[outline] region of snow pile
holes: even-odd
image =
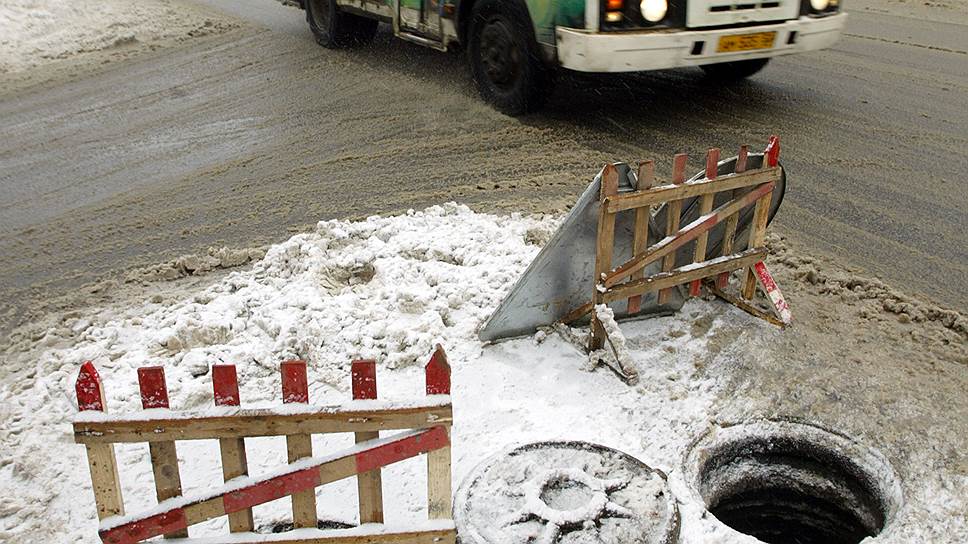
[[[380,399],[407,401],[423,394],[423,367],[438,341],[446,347],[454,371],[454,484],[487,455],[508,447],[541,440],[583,440],[616,448],[668,473],[677,467],[688,441],[710,425],[710,409],[719,388],[716,366],[735,364],[737,338],[773,329],[725,306],[691,301],[678,316],[623,324],[627,348],[641,373],[639,385],[629,388],[608,370],[584,371],[585,354],[555,333],[484,347],[474,334],[538,251],[534,233],[553,231],[558,219],[475,214],[463,206],[450,204],[396,217],[373,217],[359,223],[329,221],[270,249],[251,269],[232,273],[200,292],[150,298],[140,307],[107,309],[49,330],[38,342],[45,348],[34,369],[3,385],[0,395],[0,541],[95,542],[97,527],[83,447],[74,444],[70,422],[76,413],[72,390],[80,363],[91,359],[102,374],[110,413],[140,412],[135,369],[148,364],[164,365],[173,409],[211,407],[211,363],[237,364],[243,407],[279,406],[279,362],[297,357],[309,361],[311,403],[334,404],[350,399],[350,361],[358,356],[377,359]],[[425,463],[413,458],[384,471],[388,522],[401,524],[426,517]],[[153,481],[145,443],[116,447],[128,514],[154,506]],[[184,491],[197,494],[222,481],[215,441],[178,442]],[[320,518],[345,523],[356,523],[356,484],[351,479],[318,488]],[[287,461],[284,437],[247,439],[251,476],[276,470]],[[265,525],[289,520],[289,500],[283,499],[255,509],[255,518]],[[352,435],[314,436],[316,456],[353,445]],[[227,531],[224,517],[192,529],[195,536]],[[695,541],[701,542],[706,521],[695,508]]]
[[[86,53],[140,43],[179,40],[220,31],[226,27],[226,23],[215,16],[207,15],[172,0],[140,0],[135,2],[123,0],[4,0],[0,5],[0,74],[21,72],[56,59],[63,59]]]

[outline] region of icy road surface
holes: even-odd
[[[488,211],[561,211],[571,202],[604,161],[656,158],[660,175],[668,175],[673,152],[690,152],[690,169],[699,169],[706,146],[722,146],[726,155],[743,143],[761,146],[773,131],[781,135],[791,185],[776,228],[802,247],[831,254],[914,294],[925,295],[951,309],[968,307],[968,193],[959,186],[968,163],[968,53],[965,3],[961,0],[913,6],[884,0],[851,2],[848,35],[831,50],[777,60],[751,82],[727,89],[708,85],[695,69],[626,76],[565,77],[546,112],[516,120],[496,113],[478,99],[461,56],[442,54],[394,40],[384,31],[372,46],[359,50],[328,52],[313,43],[301,11],[269,0],[209,1],[207,8],[219,7],[250,23],[242,28],[105,66],[100,74],[75,75],[71,81],[25,90],[11,74],[0,78],[0,173],[0,333],[29,318],[56,297],[111,272],[154,263],[217,245],[247,247],[278,241],[320,219],[361,217],[454,200]]]

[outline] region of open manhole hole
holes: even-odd
[[[813,425],[791,421],[759,420],[734,425],[715,427],[695,442],[687,456],[685,470],[688,479],[711,513],[720,521],[735,530],[771,544],[856,544],[867,538],[882,534],[896,513],[902,500],[900,486],[891,467],[881,455],[847,437]]]
[[[458,489],[455,500],[454,517],[460,544],[578,544],[583,543],[610,544],[672,544],[678,539],[680,515],[664,474],[626,454],[603,446],[582,442],[542,442],[522,446],[487,459],[472,471]]]

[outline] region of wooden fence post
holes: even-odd
[[[651,205],[635,208],[635,215],[633,231],[633,239],[632,258],[644,252],[648,246],[648,232],[651,215]],[[653,160],[643,161],[638,163],[636,190],[641,191],[651,188],[654,182],[654,164]],[[640,311],[642,295],[635,295],[627,300],[627,312],[630,316]],[[631,281],[642,278],[645,271],[640,271],[629,276]]]
[[[307,366],[304,360],[291,360],[281,363],[282,385],[283,402],[309,404],[308,389]],[[318,528],[318,519],[316,511],[315,490],[311,489],[292,494],[292,499],[293,522],[295,528]],[[312,449],[311,434],[286,435],[288,459],[289,464],[313,455]]]
[[[681,200],[675,200],[667,203],[666,228],[666,237],[674,236],[680,227],[680,219],[682,208],[682,204]],[[679,153],[674,156],[672,178],[672,183],[679,186],[685,182],[685,170],[688,157],[686,153]],[[675,267],[676,259],[676,253],[672,252],[664,258],[662,266],[662,271],[667,272],[671,270]],[[659,291],[657,298],[657,302],[659,305],[668,303],[669,293],[669,287]]]
[[[216,406],[240,406],[240,399],[236,365],[227,365],[217,364],[212,366],[212,371],[214,402]],[[244,438],[220,438],[219,442],[224,482],[236,477],[248,475],[247,460]],[[254,530],[254,523],[251,509],[248,508],[228,514],[230,532],[248,532]]]
[[[384,519],[382,491],[382,482],[381,469],[378,468],[368,472],[357,474],[360,523],[383,523]],[[352,380],[352,394],[354,400],[369,399],[377,399],[377,386],[375,360],[357,360],[352,362],[351,368]],[[355,441],[358,443],[379,438],[379,431],[355,432]]]
[[[156,496],[159,503],[170,498],[180,496],[182,492],[176,446],[174,440],[165,442],[149,442],[149,449],[156,490]],[[137,369],[142,405],[144,409],[169,408],[169,401],[165,377],[164,368],[160,366],[151,366]],[[164,535],[170,538],[188,537],[187,529],[181,529]]]
[[[762,247],[765,243],[766,229],[769,217],[769,210],[772,199],[772,190],[756,202],[749,236],[748,249]],[[779,138],[775,135],[770,137],[763,159],[764,167],[774,167],[778,165],[778,158],[780,150]],[[748,267],[742,294],[743,298],[749,300],[753,298],[757,283],[757,278],[753,269]]]
[[[725,223],[721,255],[726,256],[732,253],[739,217],[739,212],[729,216]],[[736,174],[745,172],[747,167],[748,151],[748,145],[742,145],[739,152],[734,170]],[[718,289],[722,290],[727,287],[730,272],[724,272],[719,274],[716,281],[716,285]],[[731,193],[731,199],[736,197],[738,191],[734,189]]]
[[[86,445],[88,461],[98,518],[102,519],[112,516],[124,515],[124,508],[114,447],[111,443]],[[75,386],[79,411],[107,412],[102,382],[96,369],[91,361],[87,361],[81,366]]]
[[[603,348],[607,336],[594,310],[595,305],[602,303],[602,293],[598,291],[604,275],[611,269],[612,256],[614,249],[614,235],[616,214],[608,211],[604,201],[607,197],[617,195],[618,191],[618,171],[613,165],[607,164],[603,169],[601,177],[600,210],[596,242],[596,260],[593,286],[591,324],[591,334],[589,344],[589,352]]]
[[[445,447],[428,452],[427,457],[428,469],[427,473],[428,483],[428,518],[433,519],[451,519],[451,503],[452,499],[451,480],[451,448],[449,444]],[[444,348],[438,344],[429,362],[425,367],[426,395],[451,395],[451,370]],[[446,429],[450,438],[451,426],[447,424]]]
[[[706,158],[705,174],[704,175],[705,179],[712,181],[716,179],[720,152],[719,148],[713,148],[708,150]],[[704,232],[697,239],[694,253],[693,262],[702,262],[706,260],[707,247],[708,241],[708,232]],[[700,205],[699,216],[705,216],[711,212],[714,204],[715,193],[706,193],[700,199]],[[701,288],[702,280],[695,280],[690,283],[689,296],[696,297],[701,294]]]

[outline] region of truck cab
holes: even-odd
[[[742,79],[758,72],[772,57],[826,48],[838,40],[848,17],[841,10],[840,0],[303,0],[311,30],[320,44],[327,47],[351,46],[372,40],[380,21],[390,24],[396,37],[440,50],[464,48],[482,98],[507,114],[519,115],[539,108],[550,91],[554,73],[559,68],[585,72],[626,72],[697,66],[717,80]]]

